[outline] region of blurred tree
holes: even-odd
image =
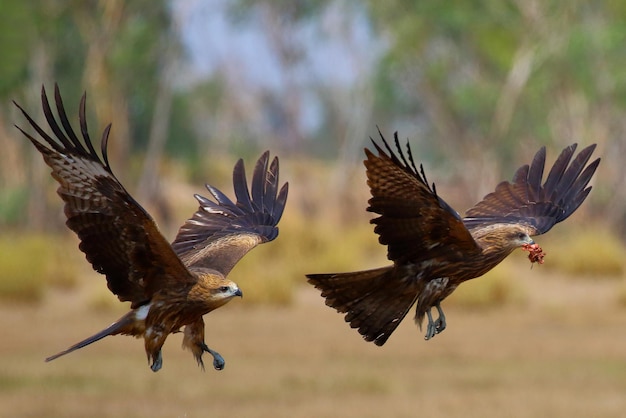
[[[326,194],[343,196],[342,211],[331,208],[314,193],[304,193],[298,203],[304,212],[346,221],[354,221],[353,210],[363,208],[362,196],[354,190],[353,183],[356,170],[361,174],[360,165],[356,162],[361,159],[362,146],[374,125],[371,120],[372,89],[370,82],[371,69],[380,51],[380,45],[370,37],[368,20],[363,5],[359,2],[336,0],[314,1],[305,0],[295,1],[239,0],[230,9],[230,16],[237,24],[253,24],[257,26],[268,46],[280,83],[279,87],[269,86],[259,90],[247,89],[246,94],[256,93],[256,106],[261,109],[260,120],[265,122],[265,130],[254,132],[253,138],[266,141],[271,137],[282,150],[290,151],[292,155],[305,153],[333,160],[330,184],[324,186]],[[300,179],[303,184],[313,180],[308,172],[305,179]],[[364,46],[363,40],[373,42]],[[328,58],[322,62],[321,56]]]
[[[464,196],[468,202],[482,197],[502,175],[504,166],[509,177],[511,163],[526,161],[539,144],[553,144],[556,148],[575,141],[585,143],[598,142],[605,157],[604,166],[622,167],[608,179],[599,173],[598,182],[614,183],[612,189],[620,190],[605,207],[612,219],[626,218],[625,166],[608,160],[624,154],[624,109],[626,81],[622,70],[626,56],[622,50],[626,31],[626,4],[608,0],[591,3],[579,0],[569,2],[529,0],[492,1],[482,0],[441,2],[434,0],[407,1],[392,0],[387,2],[369,1],[370,16],[374,25],[389,44],[387,54],[381,62],[376,80],[375,113],[395,129],[421,142],[419,149],[441,162],[449,161],[462,176],[459,180],[469,183],[482,182],[473,188],[465,187],[458,191],[479,190],[474,196]],[[599,199],[608,199],[601,186],[594,193]]]
[[[38,116],[40,85],[59,81],[69,113],[75,114],[81,92],[89,91],[90,124],[94,134],[112,121],[111,162],[126,184],[125,173],[139,179],[140,199],[167,212],[158,192],[157,171],[163,150],[185,159],[193,169],[207,166],[206,157],[228,152],[246,157],[268,147],[334,158],[349,164],[336,164],[328,194],[348,196],[352,173],[344,168],[362,157],[361,148],[378,124],[387,136],[396,130],[416,143],[417,159],[432,162],[439,179],[454,164],[455,183],[473,184],[452,194],[461,208],[488,193],[496,182],[511,175],[511,165],[528,160],[541,143],[560,148],[569,142],[598,142],[604,158],[590,204],[594,202],[610,222],[626,231],[626,167],[621,160],[626,153],[626,119],[622,117],[626,103],[626,85],[624,43],[626,36],[626,4],[612,0],[563,2],[555,0],[479,0],[358,2],[353,0],[240,0],[226,3],[232,19],[265,44],[262,52],[276,71],[271,82],[241,76],[257,63],[243,62],[228,49],[207,79],[192,78],[180,67],[183,60],[178,39],[192,35],[174,11],[184,8],[192,13],[200,2],[134,1],[28,0],[1,4],[0,41],[4,59],[0,63],[0,97],[17,100]],[[0,217],[26,217],[16,209],[29,195],[31,224],[61,224],[45,218],[49,197],[42,181],[49,180],[38,156],[30,164],[32,149],[21,139],[14,142],[12,123],[21,121],[5,99],[0,105],[0,144],[4,154],[0,170]],[[320,71],[319,50],[337,45],[341,62],[324,62],[326,72]],[[356,68],[350,82],[327,76],[341,71],[341,65]],[[143,169],[127,164],[131,152],[146,153]],[[346,213],[363,206],[359,197]],[[203,11],[210,16],[215,12],[214,2]],[[367,37],[353,36],[365,26]],[[377,64],[375,76],[370,78],[372,63]],[[324,204],[311,195],[311,203]],[[207,16],[197,16],[203,25]]]
[[[71,8],[72,16],[86,49],[84,57],[83,78],[85,87],[96,100],[93,104],[100,128],[114,121],[113,131],[116,141],[110,142],[112,161],[127,160],[129,147],[144,149],[148,144],[152,117],[159,93],[165,91],[159,88],[161,77],[168,77],[166,70],[176,44],[171,39],[170,17],[165,1],[142,0],[130,2],[119,0],[102,0],[93,2],[74,1]]]
[[[12,126],[13,118],[17,113],[9,100],[16,100],[28,107],[32,104],[38,105],[39,87],[32,80],[37,77],[40,83],[48,81],[52,72],[50,65],[55,50],[46,49],[45,35],[49,33],[52,25],[45,20],[45,14],[55,14],[55,8],[52,2],[38,7],[38,3],[33,1],[3,3],[0,15],[0,48],[3,52],[3,58],[0,67],[0,96],[9,99],[0,104],[0,146],[3,151],[3,160],[0,166],[0,223],[7,223],[28,221],[34,227],[42,227],[45,223],[46,204],[43,184],[44,170],[42,161],[28,164],[36,152],[21,141],[15,141],[16,132]],[[22,210],[25,205],[28,209]]]
[[[32,45],[36,42],[37,24],[36,14],[32,2],[24,1],[22,2],[7,2],[3,4],[0,16],[0,48],[3,52],[3,58],[0,62],[0,96],[4,97],[14,92],[16,87],[24,84],[27,78],[27,72],[31,55],[31,49],[27,47]]]
[[[38,91],[43,83],[51,91],[53,80],[59,83],[70,116],[76,115],[81,91],[89,91],[88,113],[96,115],[96,123],[90,123],[94,136],[98,135],[107,123],[113,123],[112,140],[109,144],[109,156],[117,174],[124,178],[130,149],[146,149],[152,141],[151,155],[158,157],[168,131],[171,74],[162,71],[176,55],[178,44],[172,35],[167,1],[138,0],[133,2],[113,1],[74,1],[54,0],[43,4],[34,1],[14,2],[2,6],[1,20],[6,22],[0,31],[0,46],[10,61],[0,66],[0,94],[11,97],[24,105],[36,119],[40,108]],[[31,210],[28,217],[28,223],[35,227],[44,225],[46,201],[41,181],[47,180],[46,170],[36,158],[32,169],[27,170],[33,176],[29,183]],[[149,160],[144,178],[149,178],[154,172],[154,157]],[[147,188],[154,190],[154,184],[144,182]],[[14,160],[23,162],[24,158],[17,155]],[[160,111],[154,120],[155,108]],[[7,175],[0,172],[5,180]],[[164,49],[171,52],[163,54]]]
[[[296,1],[288,0],[240,0],[231,7],[232,18],[240,22],[244,22],[248,19],[255,18],[260,24],[261,29],[276,60],[282,87],[278,98],[266,90],[265,103],[265,108],[271,111],[273,129],[284,148],[294,150],[302,148],[303,137],[301,128],[302,110],[302,96],[305,92],[301,75],[307,56],[301,36],[298,36],[298,30],[305,23],[319,17],[329,1],[301,0]]]
[[[527,81],[529,61],[533,59],[533,52],[527,45],[533,42],[527,36],[537,36],[529,28],[513,2],[467,1],[427,1],[416,2],[391,1],[385,4],[370,2],[372,21],[388,39],[390,48],[379,69],[376,112],[403,134],[417,131],[421,150],[428,155],[439,155],[458,166],[468,183],[482,178],[485,185],[478,185],[479,195],[486,193],[499,175],[498,156],[510,157],[514,147],[510,140],[510,116],[516,103],[516,96]],[[513,88],[506,89],[506,80],[509,73]],[[495,107],[502,102],[502,110],[499,114]],[[466,196],[467,200],[478,196]]]

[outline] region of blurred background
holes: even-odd
[[[478,1],[232,0],[39,1],[0,2],[0,331],[0,408],[14,416],[411,416],[621,416],[626,408],[626,282],[624,274],[626,227],[626,71],[626,3],[612,0],[559,2],[534,0]],[[215,185],[232,197],[231,172],[238,157],[250,167],[264,149],[280,157],[282,181],[290,181],[290,195],[277,240],[252,251],[230,274],[246,295],[206,318],[209,346],[221,351],[228,363],[226,370],[198,372],[190,354],[180,351],[178,335],[167,340],[163,370],[154,376],[144,363],[142,343],[115,337],[47,365],[42,359],[112,322],[128,308],[107,291],[104,279],[92,271],[64,222],[61,200],[40,155],[13,125],[28,127],[12,99],[42,123],[40,96],[42,84],[51,96],[55,81],[59,85],[70,120],[78,127],[78,102],[85,91],[92,140],[113,123],[108,155],[114,171],[131,193],[153,215],[169,240],[197,207],[192,193],[203,193],[204,182]],[[377,127],[389,139],[396,130],[408,142],[442,197],[461,213],[532,158],[541,145],[548,147],[548,165],[569,143],[598,144],[596,155],[603,157],[589,198],[571,218],[537,240],[547,253],[545,265],[530,268],[524,253],[517,252],[487,276],[463,285],[444,303],[450,328],[428,344],[408,317],[383,349],[363,342],[304,280],[304,273],[367,269],[389,263],[368,221],[363,148],[378,137]]]

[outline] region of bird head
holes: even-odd
[[[527,245],[531,245],[535,244],[534,240],[530,237],[528,229],[524,226],[520,225],[511,225],[507,230],[506,235],[509,242],[509,245],[515,248],[522,247]]]
[[[237,285],[237,284],[227,279],[224,279],[219,282],[217,287],[211,289],[211,293],[217,298],[225,298],[230,299],[236,296],[242,297],[243,293],[242,292]]]
[[[217,308],[225,304],[237,296],[242,297],[243,295],[237,284],[230,280],[225,278],[220,274],[209,272],[199,273],[197,282],[189,293],[188,298],[202,302],[202,304],[213,309]]]
[[[487,248],[499,252],[503,251],[508,254],[517,248],[534,244],[534,240],[530,236],[532,229],[526,225],[509,223],[494,223],[476,228],[471,231],[472,236],[483,248]]]
[[[535,231],[532,227],[522,224],[499,223],[486,226],[472,230],[472,235],[477,242],[481,245],[484,254],[496,255],[500,261],[509,254],[518,248],[529,251],[529,258],[532,263],[538,263],[543,264],[543,258],[545,254],[539,245],[537,245],[530,235]]]
[[[223,278],[212,283],[208,288],[208,293],[205,300],[214,309],[225,304],[235,297],[237,296],[241,297],[244,295],[237,285],[237,284],[227,279]]]
[[[522,225],[512,225],[507,232],[509,242],[512,247],[516,248],[521,247],[523,251],[528,251],[529,255],[528,257],[531,263],[536,263],[543,264],[545,254],[540,246],[534,242],[534,240],[530,237],[528,228]]]

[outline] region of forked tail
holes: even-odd
[[[356,328],[366,341],[372,341],[377,345],[382,346],[397,327],[417,298],[417,293],[414,284],[400,276],[392,266],[364,271],[333,274],[311,274],[307,276],[309,282],[322,291],[321,295],[326,299],[326,304],[341,313],[345,313],[345,321],[349,323],[352,328]]]
[[[46,362],[48,362],[91,344],[100,340],[107,336],[123,333],[135,322],[135,311],[131,311],[114,323],[105,329],[73,345],[67,349],[45,359]]]

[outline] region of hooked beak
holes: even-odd
[[[243,297],[243,293],[242,292],[238,287],[234,294],[234,296],[236,296]]]

